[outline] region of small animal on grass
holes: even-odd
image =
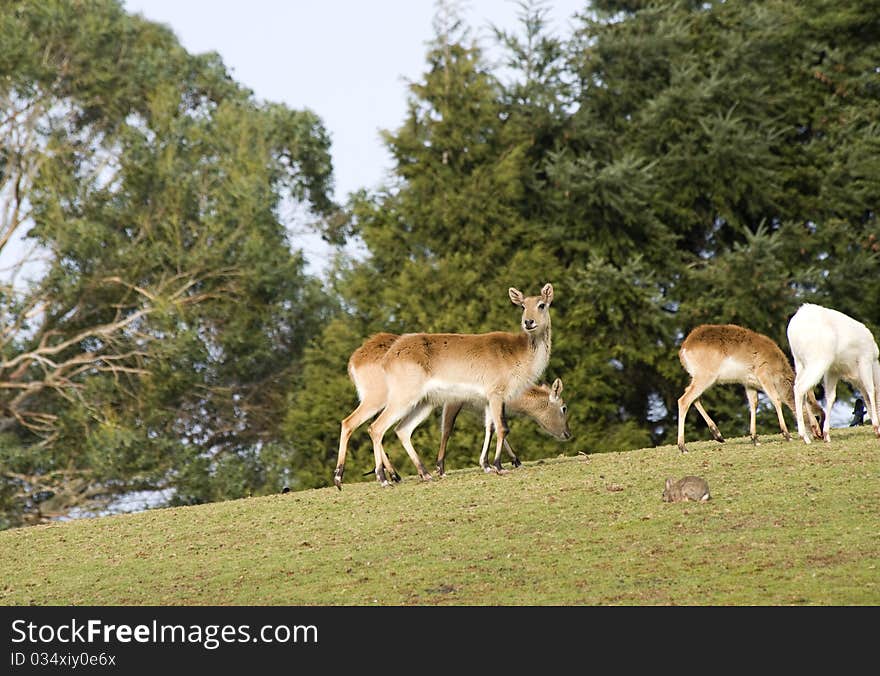
[[[830,443],[830,413],[835,402],[837,381],[842,379],[854,386],[864,396],[875,435],[880,437],[880,421],[878,417],[880,389],[880,350],[871,332],[864,324],[838,311],[813,304],[803,304],[789,321],[787,332],[795,363],[794,397],[798,413],[803,411],[804,397],[822,379],[825,395],[825,416],[822,439]],[[812,441],[799,419],[797,431],[806,444]]]
[[[693,329],[682,343],[679,352],[681,364],[691,377],[691,381],[678,401],[678,432],[677,445],[682,453],[687,453],[684,436],[684,424],[689,409],[692,403],[707,423],[715,441],[723,443],[724,439],[716,425],[700,402],[701,395],[715,383],[737,383],[744,386],[750,410],[750,435],[753,444],[757,444],[756,422],[757,392],[763,390],[775,407],[782,435],[787,440],[791,439],[783,416],[781,404],[785,404],[795,413],[796,407],[793,386],[796,375],[783,352],[771,338],[740,326],[731,324],[718,325],[704,324]],[[818,439],[821,434],[822,412],[810,388],[805,391],[810,408],[809,414],[798,407],[796,415],[802,416]],[[817,415],[820,419],[818,425],[812,415]],[[799,431],[804,424],[798,420]]]
[[[705,502],[711,498],[708,482],[701,477],[695,476],[686,476],[681,479],[674,482],[672,478],[667,478],[665,484],[665,488],[662,494],[662,500],[665,502],[681,502],[685,501]]]
[[[850,427],[860,426],[864,424],[864,417],[867,411],[864,402],[861,398],[856,398],[854,404],[852,415],[852,419],[849,424]]]

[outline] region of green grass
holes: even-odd
[[[787,442],[768,436],[755,448],[745,438],[688,444],[692,453],[683,456],[672,446],[628,452],[566,457],[532,463],[499,477],[465,469],[428,484],[409,477],[391,490],[372,483],[348,483],[341,493],[332,488],[12,530],[0,533],[0,603],[8,605],[262,605],[419,604],[818,604],[877,605],[880,593],[880,442],[865,428],[834,430],[832,444]],[[696,473],[708,479],[714,499],[705,504],[660,502],[664,479]]]

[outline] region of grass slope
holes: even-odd
[[[399,487],[381,490],[375,483],[349,483],[341,493],[331,488],[0,532],[0,602],[7,605],[401,604],[879,604],[880,595],[880,442],[866,428],[834,430],[832,444],[787,442],[768,437],[756,448],[745,438],[689,444],[692,453],[683,456],[673,447],[537,461],[500,477],[466,469],[429,484],[407,477]],[[665,477],[698,474],[708,479],[714,499],[706,504],[660,502]]]

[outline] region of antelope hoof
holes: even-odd
[[[334,473],[334,484],[341,492],[342,488],[342,480],[344,471],[344,467],[337,467]]]
[[[420,473],[420,479],[423,481],[431,481],[434,479],[433,478],[431,474],[427,472],[422,472],[424,473]]]
[[[685,454],[689,452],[684,443],[683,442],[678,444],[678,447],[681,453]]]
[[[512,460],[512,464],[514,468],[519,468],[522,464],[518,457],[514,457]]]
[[[710,430],[713,436],[714,440],[720,443],[725,443],[725,440],[720,432],[717,428],[715,428]]]
[[[387,487],[390,485],[387,479],[384,467],[379,466],[375,471],[376,477],[378,481],[382,487]]]
[[[482,470],[483,468],[484,473],[491,473],[493,470],[492,466],[488,465],[481,465]]]
[[[758,437],[756,436],[751,436],[751,441],[754,446],[760,445],[759,444]]]
[[[400,475],[395,471],[397,470],[392,470],[390,474],[391,476],[392,481],[396,483],[400,483],[402,479]]]
[[[783,435],[784,440],[787,441],[791,441],[792,438],[789,432],[784,432]]]
[[[830,443],[831,439],[830,437],[830,433],[825,433],[823,436],[823,438],[824,442],[829,443]]]

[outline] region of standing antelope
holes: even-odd
[[[813,304],[803,304],[790,320],[787,331],[788,339],[794,356],[796,371],[794,390],[795,401],[798,411],[802,411],[804,396],[824,377],[823,383],[825,394],[825,417],[822,437],[826,442],[830,441],[830,413],[836,397],[836,385],[840,378],[859,388],[866,400],[874,432],[880,438],[880,419],[878,415],[878,397],[880,393],[880,363],[878,359],[878,346],[872,334],[864,324],[838,311]],[[807,444],[811,442],[799,420],[798,432]]]
[[[360,402],[354,412],[342,421],[338,460],[334,476],[334,484],[341,489],[348,443],[352,434],[358,427],[384,407],[387,396],[387,388],[381,363],[382,359],[398,336],[390,333],[379,333],[370,337],[351,355],[348,365],[348,372],[357,390]],[[567,439],[571,436],[567,422],[567,408],[560,395],[563,388],[561,380],[557,379],[552,385],[531,386],[506,406],[506,412],[519,413],[531,416],[549,433],[559,439]],[[444,403],[442,433],[438,458],[438,471],[443,476],[443,460],[448,439],[453,429],[455,419],[463,406],[475,407],[473,402]],[[491,420],[487,420],[482,456],[484,469],[489,470],[485,465],[485,457],[493,429]],[[391,464],[387,454],[383,454],[383,466],[391,479],[399,481],[400,477]],[[513,459],[515,466],[520,464],[505,438],[505,448]]]
[[[542,374],[548,363],[551,350],[550,306],[553,299],[553,286],[546,283],[539,296],[525,297],[515,288],[509,288],[509,297],[514,304],[523,308],[521,323],[522,333],[495,332],[482,334],[404,334],[393,343],[382,360],[388,390],[385,408],[370,426],[377,480],[384,486],[388,485],[384,468],[382,440],[388,429],[399,421],[397,433],[422,479],[430,478],[411,443],[409,436],[437,404],[467,400],[485,402],[497,434],[495,464],[499,463],[506,433],[502,419],[504,404],[515,398]]]
[[[793,390],[794,372],[786,357],[776,343],[768,337],[737,325],[700,325],[691,332],[680,346],[679,355],[681,363],[692,379],[678,402],[678,447],[683,454],[687,452],[684,437],[684,424],[689,407],[693,404],[706,422],[715,440],[725,442],[717,426],[700,403],[700,395],[715,383],[739,383],[745,387],[750,411],[750,434],[753,443],[757,444],[756,421],[757,389],[763,390],[774,405],[783,437],[787,440],[791,439],[784,420],[781,404],[785,403],[797,416],[799,430],[803,428],[803,408],[797,408]],[[808,395],[812,412],[821,416],[821,410],[811,390]],[[807,420],[813,433],[819,436],[819,425],[809,416]]]

